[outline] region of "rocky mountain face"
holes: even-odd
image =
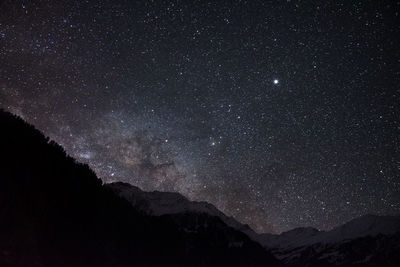
[[[87,165],[80,164],[66,154],[60,146],[46,138],[32,126],[27,124],[21,119],[0,110],[0,263],[1,267],[92,266],[254,266],[280,266],[279,262],[259,244],[253,241],[241,232],[229,226],[218,217],[201,214],[176,213],[157,216],[147,214],[116,194],[99,179]]]

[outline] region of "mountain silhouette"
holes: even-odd
[[[256,233],[249,226],[242,224],[231,217],[226,216],[214,206],[206,202],[191,201],[178,193],[162,192],[157,191],[151,192],[145,192],[136,187],[126,183],[117,182],[105,185],[110,188],[117,194],[129,201],[134,207],[146,213],[160,216],[172,214],[176,224],[195,231],[199,221],[193,219],[201,216],[203,222],[212,221],[216,216],[226,224],[244,233],[253,240],[259,243],[288,267],[303,266],[311,267],[328,266],[380,266],[391,267],[400,266],[400,216],[388,216],[366,215],[354,219],[329,231],[321,231],[311,227],[296,228],[280,234]],[[180,218],[192,218],[191,222],[186,220],[179,221]]]
[[[33,267],[62,266],[280,266],[280,262],[276,259],[260,245],[241,232],[229,226],[217,217],[187,214],[152,216],[138,209],[106,187],[88,166],[77,162],[65,152],[63,148],[18,117],[0,109],[0,266],[9,267],[28,266]]]
[[[328,231],[319,231],[313,228],[297,228],[279,235],[267,234],[257,234],[248,227],[225,215],[209,203],[190,201],[178,193],[158,192],[145,192],[134,186],[124,183],[104,184],[88,166],[77,162],[65,152],[63,148],[17,116],[0,109],[0,267],[94,266],[281,266],[372,266],[400,266],[400,216],[365,215]]]

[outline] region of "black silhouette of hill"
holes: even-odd
[[[66,154],[62,147],[47,138],[32,126],[12,114],[0,110],[0,266],[6,267],[73,266],[276,266],[280,263],[258,244],[252,241],[244,234],[228,226],[217,217],[211,218],[198,215],[194,219],[190,215],[180,214],[178,218],[171,215],[156,217],[147,215],[133,208],[129,203],[106,188],[87,165],[80,164]],[[197,224],[196,230],[186,229],[182,223],[188,221],[189,225],[193,225],[193,219]]]

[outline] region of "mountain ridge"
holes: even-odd
[[[178,215],[150,216],[132,207],[130,203],[118,196],[105,186],[88,165],[78,163],[66,153],[63,148],[17,116],[0,110],[0,124],[3,128],[0,132],[0,185],[0,267],[93,266],[227,266],[281,266],[280,262],[258,244],[250,239],[244,234],[228,226],[220,220],[207,218],[203,216]],[[192,227],[197,220],[196,229]],[[177,221],[184,224],[177,225]]]
[[[339,242],[352,239],[369,236],[375,236],[379,234],[387,235],[394,234],[400,231],[400,215],[395,216],[385,215],[376,215],[368,214],[353,219],[328,231],[323,231],[310,227],[305,227],[295,228],[277,235],[271,234],[262,234],[259,240],[265,247],[277,247],[300,246],[309,245],[317,243],[330,243]],[[288,244],[286,240],[290,240],[293,242]]]
[[[134,206],[146,213],[162,216],[170,214],[188,214],[199,213],[211,216],[218,217],[228,225],[242,232],[262,245],[276,257],[281,260],[288,266],[307,266],[311,267],[328,266],[396,266],[400,261],[396,253],[400,252],[400,239],[400,216],[365,215],[353,219],[328,231],[323,231],[310,227],[303,227],[295,228],[280,234],[271,234],[267,233],[261,234],[255,232],[247,225],[241,224],[232,217],[228,217],[211,204],[206,202],[199,202],[191,201],[178,193],[158,192],[160,191],[146,192],[130,184],[117,182],[106,185],[118,195],[126,199]],[[171,196],[173,200],[163,201]]]
[[[89,266],[174,266],[282,266],[282,261],[287,267],[304,266],[310,267],[329,266],[400,266],[400,216],[383,216],[369,215],[354,219],[329,231],[321,231],[308,227],[293,229],[280,235],[266,234],[257,234],[249,227],[224,214],[208,202],[192,202],[178,193],[152,192],[154,203],[144,202],[132,203],[134,195],[127,199],[108,184],[104,185],[87,165],[79,163],[65,153],[64,149],[18,117],[0,110],[0,148],[0,166],[2,170],[0,181],[0,267]],[[119,189],[129,188],[145,197],[149,194],[131,185],[121,183]],[[171,205],[175,209],[171,214]]]
[[[253,231],[249,225],[241,223],[231,216],[226,215],[212,204],[205,201],[192,201],[181,194],[176,192],[171,192],[153,191],[149,192],[141,190],[140,188],[125,182],[112,182],[104,185],[125,199],[135,207],[148,214],[159,216],[167,214],[173,214],[191,212],[204,213],[209,215],[218,217],[229,226],[242,231]]]
[[[286,246],[291,245],[295,246],[308,245],[315,243],[330,243],[367,236],[375,236],[379,234],[393,234],[400,231],[400,216],[380,215],[367,214],[353,219],[328,231],[322,231],[312,227],[298,227],[284,232],[280,234],[262,233],[257,233],[250,228],[247,224],[243,224],[232,217],[226,215],[212,204],[205,201],[191,201],[184,196],[176,192],[171,192],[153,191],[149,192],[141,190],[140,188],[125,182],[113,182],[105,185],[122,197],[126,199],[134,206],[146,213],[158,216],[169,214],[192,212],[206,213],[210,215],[219,217],[229,225],[237,229],[240,229],[262,244],[266,247]]]

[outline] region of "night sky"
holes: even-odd
[[[398,214],[400,210],[400,94],[399,1],[188,1],[70,0],[66,1],[34,0],[7,0],[0,3],[0,107],[19,115],[59,143],[77,160],[88,163],[105,182],[126,181],[145,190],[177,191],[193,200],[207,201],[258,231],[279,232],[302,226],[328,229],[364,214]]]

